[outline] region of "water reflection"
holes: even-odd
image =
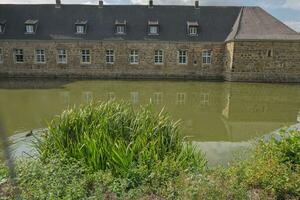
[[[136,105],[152,103],[159,110],[163,107],[172,115],[174,119],[182,119],[184,135],[192,136],[193,141],[208,141],[212,142],[223,141],[229,141],[234,142],[246,141],[253,138],[270,132],[285,125],[295,124],[297,120],[300,121],[300,85],[282,85],[260,84],[197,82],[141,81],[78,81],[70,83],[54,81],[42,81],[44,82],[27,81],[23,86],[18,80],[14,86],[14,81],[0,81],[0,111],[5,120],[5,124],[9,131],[10,136],[16,132],[25,131],[32,129],[45,127],[46,121],[51,119],[55,115],[60,113],[64,109],[75,104],[85,104],[93,100],[122,100],[129,101]]]
[[[132,104],[138,104],[139,102],[139,92],[131,92],[131,100]]]

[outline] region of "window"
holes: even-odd
[[[35,20],[29,19],[25,21],[25,33],[28,34],[34,34],[36,32],[38,24],[38,20]]]
[[[138,51],[136,50],[131,50],[130,53],[130,57],[129,58],[130,64],[138,64],[139,62],[139,58]]]
[[[187,51],[185,50],[179,50],[178,53],[178,63],[181,64],[187,64],[188,57],[187,56]]]
[[[0,34],[5,32],[6,20],[1,20],[0,18]]]
[[[116,20],[115,23],[115,28],[116,34],[126,34],[126,29],[127,21],[125,20]]]
[[[91,62],[90,50],[88,49],[85,49],[81,50],[81,63],[86,64],[90,64]]]
[[[118,25],[116,28],[116,33],[119,34],[125,34],[125,26],[122,25]]]
[[[32,25],[26,25],[26,33],[34,33],[34,26]]]
[[[199,25],[197,21],[188,21],[187,24],[187,33],[191,36],[197,36],[198,34]]]
[[[57,52],[58,57],[57,58],[57,63],[60,64],[67,64],[67,50],[63,49],[58,49]]]
[[[154,61],[155,64],[163,64],[163,51],[161,50],[155,50],[155,54]]]
[[[209,93],[201,93],[200,96],[200,105],[209,105]]]
[[[0,50],[0,63],[3,63],[3,52],[1,47]]]
[[[108,92],[108,99],[112,101],[115,101],[116,100],[116,96],[115,92]]]
[[[133,104],[137,104],[139,101],[139,92],[131,92],[131,100]]]
[[[88,22],[87,20],[77,20],[75,23],[75,28],[76,34],[85,34],[87,30]]]
[[[159,21],[155,20],[152,20],[148,21],[148,34],[151,35],[158,35],[159,33]]]
[[[93,92],[89,91],[85,91],[82,93],[83,97],[85,103],[90,103],[93,99]]]
[[[273,56],[273,50],[269,49],[267,52],[267,57],[269,57],[269,58]]]
[[[177,99],[176,104],[179,105],[184,105],[186,101],[186,93],[177,93]]]
[[[23,63],[24,62],[24,58],[23,51],[22,49],[15,49],[14,51],[15,63]]]
[[[85,33],[85,29],[84,25],[77,25],[76,28],[76,33],[80,34],[84,34]]]
[[[46,62],[45,57],[45,50],[41,49],[37,49],[35,52],[35,62],[38,63],[45,63]]]
[[[192,35],[197,35],[198,33],[198,28],[196,27],[190,27],[189,30],[189,34]]]
[[[211,50],[206,50],[202,52],[202,63],[205,64],[211,64],[212,58],[211,60],[212,52]]]
[[[158,27],[156,26],[150,26],[149,33],[151,34],[155,34],[153,35],[158,34]]]
[[[161,92],[155,92],[153,95],[153,103],[157,105],[164,103],[163,102],[163,93]],[[152,103],[152,98],[151,101]]]
[[[114,50],[106,50],[106,63],[109,64],[113,64],[115,59],[114,58]]]

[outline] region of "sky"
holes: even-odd
[[[232,5],[237,6],[260,6],[292,28],[300,33],[300,0],[200,0],[200,5],[207,6],[211,5],[228,6]],[[0,4],[44,4],[55,3],[55,0],[0,0]],[[193,5],[195,0],[154,0],[154,4],[164,5],[166,4],[171,5],[175,4],[186,5]],[[147,4],[149,0],[104,0],[104,4]],[[63,4],[97,4],[99,0],[61,0]]]

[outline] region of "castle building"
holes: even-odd
[[[300,82],[300,34],[290,28],[259,7],[241,7],[201,6],[197,0],[194,6],[162,5],[156,5],[150,0],[148,5],[103,5],[103,1],[99,1],[99,5],[69,5],[61,4],[60,0],[56,0],[56,4],[30,5],[0,5],[0,77],[5,78],[16,77],[43,78],[111,78],[156,79],[184,79],[264,82]]]

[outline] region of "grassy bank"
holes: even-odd
[[[180,134],[178,123],[171,120],[169,116],[164,113],[155,113],[148,106],[135,110],[128,104],[107,103],[99,103],[66,111],[49,124],[49,132],[37,146],[40,158],[21,160],[17,162],[18,185],[21,197],[25,199],[298,199],[300,195],[300,132],[294,131],[281,133],[282,140],[272,139],[255,143],[248,160],[233,162],[229,168],[220,167],[213,169],[207,169],[205,156],[185,140]],[[14,199],[14,189],[8,177],[7,170],[3,165],[0,169],[0,199]]]

